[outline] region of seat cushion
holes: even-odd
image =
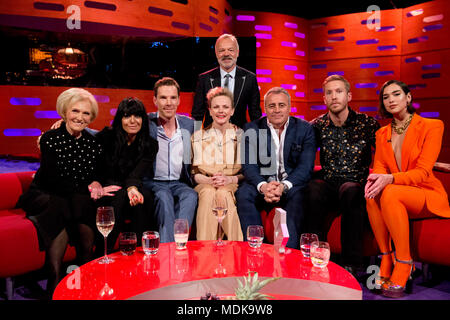
[[[267,211],[263,210],[260,212],[262,221],[262,224],[264,229],[265,239],[267,243],[273,244],[274,240],[274,228],[273,221],[275,213],[275,208],[274,208],[269,212],[265,212]]]
[[[0,209],[10,209],[14,208],[19,198],[22,193],[22,185],[16,173],[6,173],[4,174],[0,174]]]
[[[426,263],[450,266],[450,219],[433,218],[431,219],[418,220],[412,221],[411,233],[412,251],[414,260]]]
[[[8,277],[21,274],[41,268],[44,264],[45,258],[45,252],[39,250],[38,238],[36,230],[32,222],[25,217],[25,213],[20,209],[12,210],[0,210],[0,277]]]

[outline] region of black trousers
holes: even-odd
[[[111,206],[114,208],[115,220],[115,224],[113,229],[107,238],[107,243],[108,253],[113,252],[118,237],[121,232],[127,232],[131,231],[136,233],[137,237],[137,245],[140,246],[142,235],[144,231],[155,230],[155,221],[153,206],[153,193],[150,191],[145,189],[139,188],[139,192],[143,193],[144,199],[144,203],[132,207],[129,203],[128,193],[125,187],[115,192],[115,196],[104,196],[97,201],[97,207],[104,206]],[[104,238],[97,230],[96,235],[96,255],[100,256],[104,254]],[[125,223],[129,219],[131,223]]]
[[[304,203],[307,222],[307,231],[318,234],[319,240],[325,241],[329,230],[333,221],[337,216],[342,215],[341,224],[341,245],[342,249],[341,256],[341,264],[345,266],[361,266],[363,261],[363,236],[365,226],[368,220],[364,195],[364,186],[356,182],[331,183],[320,179],[315,179],[310,181],[308,185],[305,189],[305,196]]]
[[[300,187],[293,187],[286,194],[281,197],[280,202],[272,204],[265,202],[264,198],[257,190],[254,186],[246,182],[243,182],[238,189],[235,195],[236,199],[238,212],[242,230],[244,237],[244,241],[246,240],[247,228],[250,225],[262,225],[260,211],[264,209],[268,211],[275,207],[283,208],[286,212],[287,225],[289,234],[289,239],[286,246],[295,249],[299,249],[300,234],[303,232],[304,224],[304,212],[302,209],[302,199],[303,195]]]

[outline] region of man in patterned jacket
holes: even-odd
[[[355,275],[357,270],[362,266],[363,254],[363,234],[364,226],[368,222],[364,194],[364,188],[372,159],[372,150],[375,146],[375,133],[380,127],[379,123],[372,117],[352,110],[348,105],[352,97],[349,83],[343,76],[333,75],[326,78],[323,84],[324,101],[328,108],[328,112],[311,121],[315,131],[317,145],[320,149],[320,162],[322,169],[309,183],[305,191],[305,212],[307,213],[308,231],[318,234],[320,240],[326,241],[327,234],[334,218],[338,215],[342,214],[341,227],[341,264],[350,272]]]

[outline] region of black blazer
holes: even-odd
[[[230,118],[232,123],[242,128],[247,121],[246,115],[247,107],[249,112],[250,122],[261,117],[262,113],[260,105],[260,93],[255,74],[241,67],[237,66],[235,79],[234,96],[234,100],[235,110],[234,115]],[[191,114],[196,121],[204,121],[203,126],[205,128],[212,123],[212,119],[208,111],[208,105],[206,97],[208,91],[213,88],[221,86],[220,72],[219,67],[213,69],[199,75],[194,101]]]
[[[257,186],[260,182],[267,181],[271,177],[277,174],[276,157],[276,153],[271,151],[275,146],[271,136],[271,132],[267,124],[267,117],[263,117],[258,120],[248,123],[244,127],[244,135],[242,136],[241,153],[241,160],[243,164],[243,173],[248,183]],[[289,119],[289,124],[285,136],[283,153],[285,170],[288,176],[286,180],[291,182],[295,186],[304,187],[311,177],[313,171],[316,152],[316,145],[313,127],[307,121],[291,116]]]

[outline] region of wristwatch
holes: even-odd
[[[283,185],[283,194],[286,194],[288,192],[289,188],[287,184],[288,183],[281,182]]]

